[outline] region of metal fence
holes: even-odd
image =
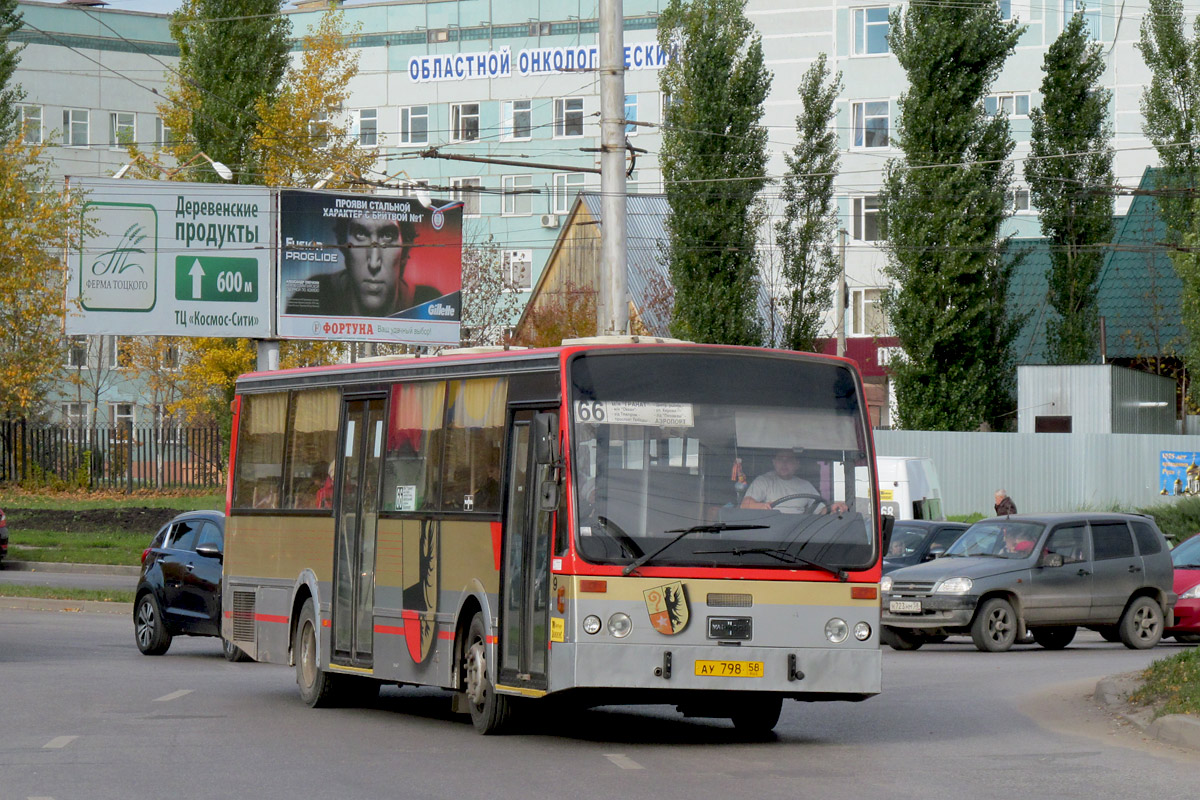
[[[217,487],[224,484],[227,447],[215,426],[200,427],[120,424],[79,426],[30,424],[24,419],[0,422],[0,481],[24,486],[116,490]]]
[[[993,513],[993,491],[1006,488],[1021,512],[1042,512],[1147,507],[1171,499],[1162,495],[1165,474],[1178,459],[1163,456],[1168,453],[1183,455],[1193,453],[1200,457],[1200,436],[1144,434],[1030,433],[991,433],[876,430],[874,434],[877,456],[920,456],[932,458],[941,483],[945,514]]]

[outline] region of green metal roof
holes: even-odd
[[[1107,252],[1099,280],[1099,312],[1106,322],[1108,358],[1133,358],[1181,352],[1185,336],[1180,317],[1181,284],[1174,270],[1164,243],[1167,237],[1155,197],[1143,193],[1155,189],[1155,169],[1148,168],[1144,173],[1127,214],[1115,219],[1114,247]],[[1016,364],[1045,364],[1045,322],[1053,312],[1046,298],[1049,250],[1045,239],[1013,239],[1009,244],[1010,259],[1023,252],[1024,258],[1014,267],[1009,286],[1009,303],[1013,313],[1029,315],[1014,344]]]

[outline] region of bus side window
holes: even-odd
[[[502,450],[507,393],[507,378],[481,378],[450,382],[446,427],[446,444],[441,506],[445,510],[499,513],[501,500],[500,489]]]
[[[382,479],[382,511],[413,512],[438,507],[442,446],[444,436],[442,426],[447,383],[442,381],[397,384],[392,387],[387,433],[385,461]]]
[[[339,392],[335,387],[316,391],[294,392],[290,403],[287,433],[285,492],[281,508],[313,509],[320,508],[319,495],[330,474],[330,466],[335,456],[339,407]]]

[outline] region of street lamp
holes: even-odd
[[[233,174],[229,167],[213,159],[202,151],[197,153],[182,164],[174,168],[167,168],[151,160],[139,152],[134,155],[134,161],[139,160],[165,174],[168,178],[172,178],[184,170],[189,168],[199,160],[207,161],[212,167],[214,171],[222,180],[229,181],[233,179]],[[133,166],[133,161],[123,165],[113,174],[113,178],[119,179],[125,176]]]

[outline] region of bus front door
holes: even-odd
[[[345,666],[371,668],[373,661],[373,614],[376,529],[381,467],[384,444],[384,399],[380,397],[347,399],[343,404],[342,415],[343,445],[337,468],[336,542],[335,547],[332,663]]]
[[[504,531],[504,546],[502,570],[502,592],[499,681],[501,685],[543,690],[547,688],[551,539],[553,528],[553,512],[540,509],[539,490],[544,482],[552,479],[552,466],[536,463],[532,424],[535,411],[521,409],[513,414],[509,438],[508,471],[508,500]]]

